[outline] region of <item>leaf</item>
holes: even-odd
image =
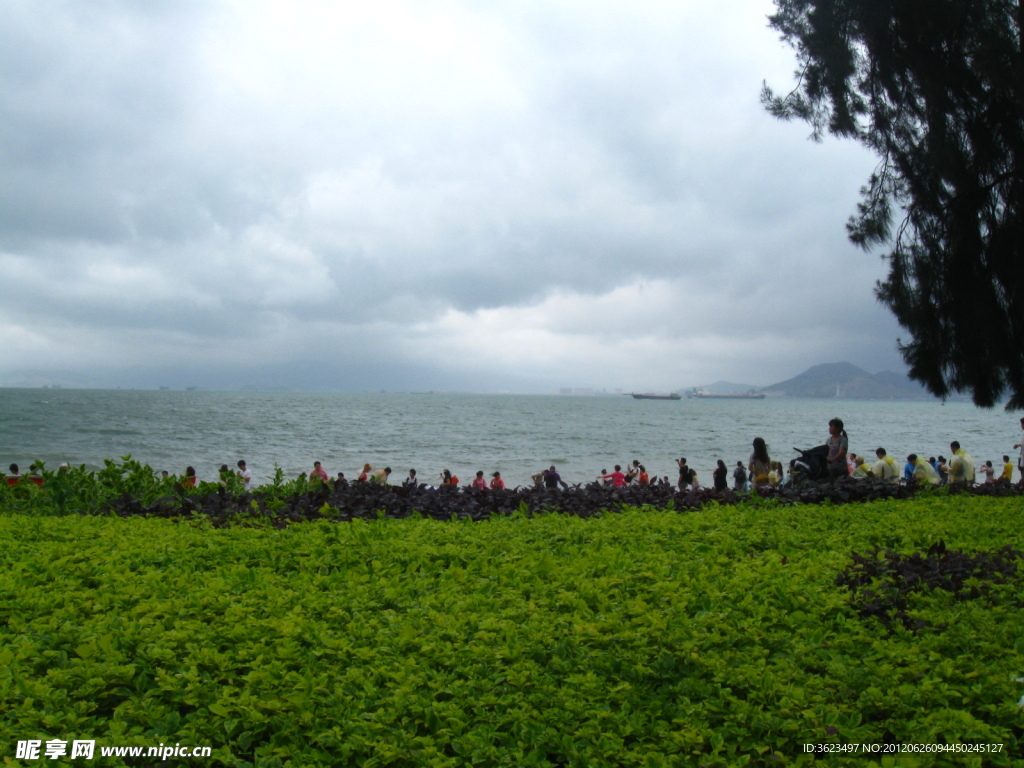
[[[77,646],[75,650],[78,656],[88,659],[95,655],[97,648],[91,641]]]

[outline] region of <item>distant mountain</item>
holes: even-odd
[[[843,362],[817,365],[791,379],[765,387],[760,390],[769,395],[794,397],[868,399],[929,399],[933,397],[919,384],[902,375],[888,371],[872,374],[850,363]]]

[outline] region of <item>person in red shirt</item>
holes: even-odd
[[[492,479],[490,484],[490,488],[496,490],[504,490],[506,487],[504,482],[500,475],[500,472],[496,471],[492,474]]]
[[[182,480],[182,488],[194,488],[197,482],[196,471],[193,466],[188,466],[186,469],[184,478]]]
[[[598,476],[602,479],[610,479],[613,487],[623,487],[627,484],[625,474],[621,472],[621,465],[615,465],[614,472],[604,475]]]
[[[314,467],[309,476],[309,482],[318,482],[327,483],[329,480],[329,475],[323,468],[320,461],[314,461]]]

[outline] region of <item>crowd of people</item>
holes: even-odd
[[[22,475],[18,464],[12,463],[9,467],[9,472],[6,476],[7,485],[14,486],[22,482],[27,482],[41,487],[43,484],[43,478],[36,464],[31,464],[28,474]]]
[[[977,466],[971,455],[955,440],[950,443],[950,457],[942,455],[929,457],[910,452],[902,466],[883,446],[875,449],[873,458],[851,452],[843,420],[835,418],[828,422],[828,438],[824,444],[791,461],[788,474],[782,462],[771,459],[766,441],[761,437],[754,437],[748,462],[738,461],[731,471],[720,458],[711,474],[715,490],[727,490],[731,478],[733,490],[742,491],[791,484],[797,474],[818,481],[834,481],[846,477],[863,479],[874,478],[896,483],[913,482],[935,485],[973,485],[977,483],[1012,482],[1014,466],[1009,454],[1003,454],[1001,462],[986,460]],[[617,487],[673,484],[668,476],[652,476],[640,460],[632,460],[624,469],[617,463],[611,473],[602,468],[593,481],[605,487]],[[459,477],[445,467],[433,485],[420,479],[415,469],[411,469],[400,485],[421,488],[460,487]],[[318,459],[310,472],[299,475],[310,483],[332,484],[336,489],[350,484],[343,471],[332,477]],[[229,478],[236,477],[246,492],[253,487],[253,475],[245,460],[239,460],[234,471],[225,464],[219,468],[219,482],[226,484]],[[351,482],[389,485],[392,467],[375,468],[366,462]],[[678,470],[676,485],[680,490],[696,489],[702,486],[697,474],[683,456],[675,460]],[[530,476],[534,487],[553,489],[569,487],[552,465]],[[28,474],[22,475],[17,464],[11,464],[6,479],[8,486],[26,482],[42,486],[44,481],[38,467],[32,463]],[[488,480],[483,470],[478,470],[467,488],[497,490],[506,489],[506,484],[499,471],[492,472]],[[179,482],[184,489],[196,487],[198,480],[195,468],[189,465]],[[1012,447],[1017,451],[1017,468],[1024,481],[1024,443],[1023,439]],[[66,470],[68,465],[62,464],[58,471]],[[166,470],[161,476],[171,477]]]
[[[874,478],[896,483],[903,481],[934,485],[973,485],[979,482],[1012,482],[1014,466],[1009,454],[1004,454],[998,466],[990,459],[976,466],[974,459],[956,439],[950,443],[950,456],[939,455],[926,458],[915,453],[908,454],[903,466],[883,447],[876,447],[873,458],[849,451],[849,439],[842,419],[834,418],[828,423],[829,437],[819,449],[813,449],[791,463],[791,470],[814,479],[836,480],[842,477],[861,479]],[[739,463],[733,473],[735,489],[745,488],[748,481],[753,488],[783,484],[787,481],[781,463],[769,459],[765,442],[760,438],[755,438],[748,468]],[[1024,480],[1024,439],[1012,447],[1018,451],[1017,460],[1018,470]],[[815,457],[822,459],[823,466],[815,467]],[[1024,417],[1020,426],[1024,430]]]

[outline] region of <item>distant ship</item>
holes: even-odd
[[[681,395],[677,393],[672,393],[664,395],[646,393],[642,394],[636,393],[631,393],[631,396],[635,399],[669,400],[681,400]]]
[[[697,389],[687,394],[687,398],[708,399],[733,399],[756,400],[764,399],[767,396],[763,393],[757,393],[752,390],[745,393],[739,393],[719,394],[707,392],[702,389]]]

